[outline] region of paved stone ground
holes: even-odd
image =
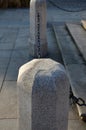
[[[73,12],[77,11],[81,11],[86,9],[86,1],[84,0],[48,0],[57,6],[59,8],[64,10]]]
[[[29,9],[8,9],[6,10],[0,10],[0,130],[18,130],[18,115],[19,117],[17,110],[18,110],[17,101],[17,90],[16,83],[18,72],[19,67],[33,58],[29,56],[28,48],[29,30]],[[47,18],[48,24],[47,29],[48,49],[48,57],[52,58],[53,59],[62,63],[62,61],[56,42],[51,25],[51,23],[56,22],[60,22],[62,23],[70,21],[78,22],[82,19],[85,19],[86,17],[86,11],[80,12],[74,12],[76,13],[71,12],[67,12],[60,10],[54,6],[49,3],[47,3]],[[72,106],[70,105],[69,115],[68,130],[86,130],[86,123],[83,122],[79,119],[76,107],[74,105]]]

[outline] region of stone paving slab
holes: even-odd
[[[0,91],[2,87],[2,85],[4,81],[6,70],[6,68],[1,68],[0,71]]]
[[[71,120],[79,120],[79,118],[77,108],[75,104],[71,104],[71,101],[69,101],[69,115],[68,119]]]
[[[8,68],[5,78],[6,81],[16,81],[17,79],[18,73],[18,69],[20,68],[14,68],[13,66],[9,68]],[[16,67],[16,66],[15,65],[15,67]]]
[[[54,36],[54,33],[51,27],[47,28],[47,35],[48,49],[48,54],[46,58],[47,58],[47,57],[52,59],[58,62],[62,63],[62,61],[59,49],[57,46],[56,40]],[[52,40],[51,41],[51,39],[52,39]]]
[[[2,59],[6,58],[9,58],[11,54],[11,51],[13,50],[0,50],[0,59],[4,58]]]
[[[12,58],[16,57],[17,58],[22,58],[22,60],[27,59],[29,57],[29,53],[28,49],[15,49],[14,51],[13,49]]]
[[[4,34],[10,33],[13,32],[11,33],[16,33],[18,30],[18,28],[14,28],[14,27],[11,28],[7,26],[5,27],[0,26],[0,36],[3,36],[4,38]]]
[[[28,57],[29,58],[19,57],[21,58],[14,56],[16,57],[12,57],[12,58],[9,65],[6,75],[5,80],[7,81],[11,80],[12,81],[16,81],[17,80],[18,72],[20,67],[27,62],[29,62],[27,61],[31,59]]]
[[[19,36],[18,37],[16,40],[15,45],[15,49],[28,49],[29,50],[28,44],[29,40],[29,39],[28,35],[26,38],[26,36],[22,36],[22,34]],[[20,38],[20,36],[21,36],[21,37]]]
[[[83,56],[86,61],[86,34],[85,30],[80,26],[82,25],[74,24],[67,24],[67,27],[71,35],[71,36],[74,40],[76,45],[79,49],[79,50]]]
[[[0,94],[0,119],[4,119],[17,118],[18,117],[17,112],[18,108],[17,110],[17,91],[16,82],[14,81],[8,81],[4,82],[2,90]]]
[[[22,37],[28,37],[29,39],[29,27],[21,27],[23,28],[19,28],[18,36],[19,38]]]
[[[86,123],[83,122],[79,120],[69,120],[68,123],[68,130],[85,130],[86,128]]]
[[[16,119],[4,119],[0,120],[0,130],[18,130],[18,120]]]
[[[2,42],[4,43],[0,43],[0,50],[12,50],[13,49],[13,45],[10,41],[10,43],[6,43]]]
[[[17,36],[16,32],[14,33],[10,31],[10,33],[8,32],[4,33],[4,36],[0,39],[0,43],[10,43],[8,42],[12,43],[11,42],[13,43],[16,38],[16,34]]]
[[[9,60],[9,58],[6,58],[0,57],[0,70],[3,70],[7,68]]]
[[[77,50],[72,40],[71,39],[71,38],[66,30],[66,29],[63,24],[63,26],[61,25],[62,26],[58,26],[58,24],[54,24],[56,25],[53,24],[53,25],[54,30],[57,41],[57,42],[59,45],[61,52],[65,65],[72,64],[83,64],[84,62],[81,57],[79,52]]]
[[[59,29],[61,28],[55,25],[53,25],[55,34],[56,36],[57,42],[59,46],[61,52],[65,67],[66,67],[67,72],[71,87],[73,91],[74,96],[78,97],[76,98],[81,97],[86,103],[86,86],[85,88],[86,84],[86,67],[85,63],[83,59],[80,55],[78,50],[77,49],[74,45],[74,44],[70,36],[69,37],[68,36],[64,37],[66,36],[61,36],[61,34],[59,34],[58,27]],[[79,116],[82,118],[80,119],[85,119],[86,117],[86,108],[85,106],[81,107],[77,105],[78,110],[79,114]],[[68,39],[70,37],[70,40]],[[69,40],[69,42],[66,41]],[[64,26],[63,29],[64,31]],[[60,31],[62,31],[61,29]],[[70,42],[71,40],[72,42]]]
[[[0,89],[1,89],[4,81],[7,69],[9,61],[9,58],[0,58]]]

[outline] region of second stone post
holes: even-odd
[[[29,51],[30,55],[32,55],[34,57],[39,57],[37,58],[45,57],[47,54],[47,45],[46,30],[46,0],[31,0],[30,5],[30,31],[29,46]]]

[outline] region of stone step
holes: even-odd
[[[86,32],[82,27],[81,25],[77,24],[73,24],[67,23],[66,26],[67,24],[67,28],[69,32],[71,35],[71,36],[73,39],[75,43],[82,55],[85,60],[86,60]]]
[[[62,26],[58,26],[57,24],[54,24],[53,27],[55,34],[57,42],[58,45],[61,52],[62,57],[64,62],[65,67],[67,71],[68,76],[70,83],[74,96],[83,98],[85,101],[86,103],[86,67],[85,62],[81,56],[80,53],[76,47],[73,41],[68,33],[68,32],[65,27],[61,25]],[[86,121],[86,108],[85,106],[81,107],[77,105],[78,110],[79,114],[79,116],[80,116],[82,120]]]
[[[86,30],[86,20],[81,20],[81,24],[84,29]]]

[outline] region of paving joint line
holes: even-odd
[[[3,86],[6,76],[8,70],[9,64],[10,66],[10,60],[11,62],[13,52],[15,47],[15,42],[18,36],[19,31],[19,27],[18,29],[18,32],[17,32],[15,40],[13,46],[9,59],[6,69],[4,77],[1,85],[0,91],[1,93],[1,91],[3,87]]]

